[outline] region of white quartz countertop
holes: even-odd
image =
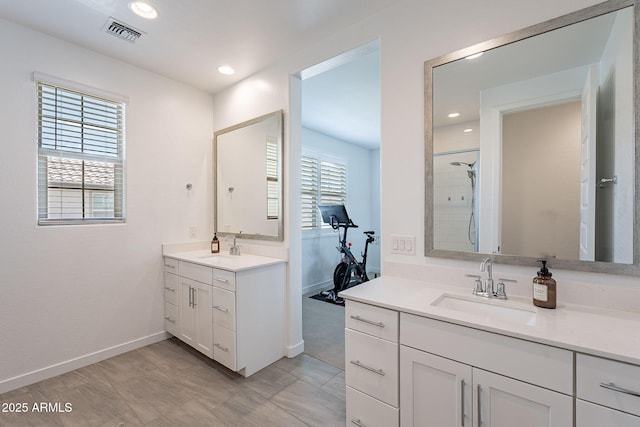
[[[263,256],[243,253],[240,255],[231,255],[222,252],[214,254],[209,251],[201,250],[195,251],[173,252],[165,252],[163,256],[171,258],[229,271],[236,272],[287,262],[283,259]]]
[[[468,292],[459,287],[451,287],[415,280],[384,276],[340,292],[341,296],[348,300],[371,304],[407,313],[457,324],[522,339],[631,363],[640,364],[640,313],[616,311],[576,305],[563,304],[560,300],[556,309],[546,309],[535,307],[529,299],[515,297],[509,299],[508,304],[519,305],[535,311],[535,319],[529,323],[497,319],[493,316],[466,312],[456,309],[440,307],[432,305],[444,294],[470,299],[479,298],[471,295],[471,286]]]

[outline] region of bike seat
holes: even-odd
[[[366,231],[362,233],[365,234],[369,236],[374,235],[375,233],[375,231]]]

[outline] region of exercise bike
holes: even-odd
[[[341,253],[342,259],[335,268],[333,274],[333,289],[321,293],[326,299],[332,301],[337,304],[344,304],[344,300],[337,296],[339,292],[369,280],[366,270],[366,263],[369,244],[374,242],[375,231],[365,231],[366,239],[364,251],[361,255],[362,261],[358,261],[351,251],[351,242],[347,243],[347,232],[349,228],[359,228],[349,217],[344,205],[324,205],[319,207],[324,223],[329,224],[333,229],[338,231],[339,244],[336,248]],[[343,229],[342,235],[339,229]]]

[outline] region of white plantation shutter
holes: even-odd
[[[312,157],[302,156],[301,173],[301,195],[302,199],[301,203],[302,207],[302,229],[313,229],[318,228],[319,224],[318,212],[318,160]]]
[[[307,156],[302,156],[302,179],[301,183],[302,193],[302,229],[312,229],[327,228],[331,226],[323,223],[318,209],[318,205],[331,205],[346,204],[347,173],[345,164],[334,161],[319,160],[313,157]]]
[[[107,100],[38,81],[38,221],[40,225],[109,222],[124,222],[124,103]]]
[[[279,196],[278,173],[278,142],[277,138],[272,138],[268,137],[266,145],[267,178],[267,219],[278,219],[279,215]]]

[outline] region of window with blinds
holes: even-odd
[[[40,225],[109,222],[124,222],[124,103],[111,101],[44,83],[38,81],[38,221]]]
[[[318,205],[327,205],[346,204],[346,192],[347,184],[346,165],[338,162],[321,160],[308,156],[302,156],[301,172],[302,222],[302,229],[317,229],[331,227],[323,223],[318,209]]]

